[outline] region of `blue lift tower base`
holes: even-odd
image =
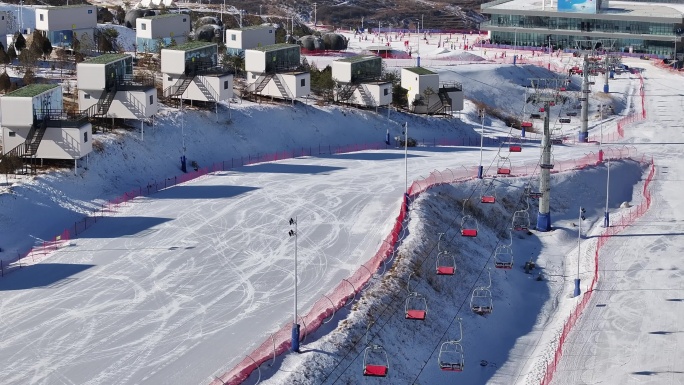
[[[293,324],[292,330],[292,334],[291,351],[299,353],[300,351],[299,347],[300,347],[299,341],[300,343],[300,325],[298,324]]]
[[[537,223],[536,228],[537,231],[546,232],[551,230],[551,220],[550,213],[538,213]]]
[[[578,278],[574,280],[575,284],[573,295],[573,297],[576,297],[580,295],[581,294],[580,285],[580,279]]]
[[[580,131],[578,134],[578,141],[581,142],[585,143],[588,142],[588,132],[584,132]]]

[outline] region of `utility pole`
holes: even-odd
[[[481,133],[480,154],[480,162],[478,168],[478,179],[483,179],[483,147],[484,127],[485,111],[486,110],[482,109],[478,112],[480,112],[481,122]]]
[[[579,210],[578,233],[578,247],[577,275],[575,281],[575,286],[573,296],[576,297],[581,294],[580,284],[580,280],[579,276],[580,272],[581,247],[582,222],[585,218],[584,213],[585,215],[585,209],[581,206]]]
[[[294,226],[294,229],[291,228],[288,234],[290,237],[294,237],[295,241],[294,264],[294,317],[293,321],[292,330],[291,351],[299,353],[300,351],[299,347],[300,333],[300,326],[298,323],[298,316],[297,293],[297,249],[297,220],[295,215],[295,218],[290,218],[289,222],[290,226]]]
[[[317,25],[317,3],[314,2],[313,4],[314,10],[314,29]]]

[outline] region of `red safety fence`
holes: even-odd
[[[48,254],[68,243],[69,239],[69,233],[66,229],[62,234],[56,236],[52,239],[48,241],[39,241],[41,242],[23,254],[17,253],[15,258],[8,260],[0,260],[0,278],[14,270],[39,262],[45,258]]]
[[[413,182],[404,197],[391,232],[384,239],[378,251],[348,278],[344,279],[328,294],[322,296],[300,320],[301,327],[301,340],[317,330],[324,320],[332,317],[338,310],[352,302],[383,264],[390,261],[397,243],[401,236],[407,212],[408,203],[427,190],[435,186],[471,180],[477,178],[477,167],[465,168],[458,169],[434,170],[427,177]],[[269,336],[262,344],[249,354],[232,369],[216,378],[210,385],[236,385],[242,383],[254,370],[258,370],[260,365],[289,350],[291,346],[291,322],[288,322],[277,331]],[[600,163],[600,154],[590,153],[578,159],[565,160],[555,163],[554,172],[577,170]],[[624,146],[625,147],[605,149],[604,159],[627,159],[636,155],[636,148]],[[539,171],[536,163],[522,163],[512,168],[512,176],[529,176]],[[485,174],[489,176],[497,176],[494,168]]]
[[[546,365],[543,376],[540,381],[540,385],[546,385],[550,384],[556,371],[558,365],[563,354],[563,348],[570,332],[586,307],[590,300],[599,277],[599,254],[601,249],[612,236],[620,232],[632,224],[650,208],[651,202],[651,193],[649,187],[655,172],[655,165],[651,159],[649,173],[644,184],[643,190],[644,200],[637,206],[632,208],[629,213],[622,215],[617,222],[613,221],[610,227],[606,229],[599,235],[597,244],[594,255],[594,272],[592,281],[588,287],[564,324],[556,343],[557,343],[553,357]]]

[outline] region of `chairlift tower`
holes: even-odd
[[[598,55],[597,50],[606,51],[606,57],[608,57],[608,53],[613,49],[616,39],[579,39],[575,41],[578,52],[580,52],[583,59],[583,77],[580,100],[581,104],[581,126],[578,138],[579,142],[588,142],[588,102],[591,91],[589,87],[589,75],[590,71],[597,71],[599,67],[598,63],[589,60],[589,56],[593,58]],[[606,94],[609,90],[608,79],[608,69],[606,64],[606,75],[603,89]]]
[[[550,172],[553,167],[552,155],[552,144],[550,132],[550,107],[559,103],[563,103],[566,99],[561,96],[559,90],[565,80],[558,78],[551,78],[549,79],[531,79],[531,81],[534,92],[526,101],[535,104],[542,104],[544,109],[544,129],[541,144],[540,178],[539,183],[541,195],[540,198],[536,229],[543,232],[551,231],[550,202]]]

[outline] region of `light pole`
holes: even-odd
[[[297,298],[297,229],[297,220],[295,215],[295,218],[290,218],[289,222],[290,226],[294,226],[294,229],[290,229],[288,233],[289,237],[294,237],[295,241],[294,266],[294,315],[292,329],[291,351],[299,353],[300,351],[299,347],[300,333],[300,326],[298,323]]]
[[[408,168],[407,157],[407,153],[408,133],[408,124],[406,121],[404,130],[405,140],[405,192],[408,193],[408,179],[407,172]]]
[[[262,14],[262,5],[259,5],[259,15],[261,18]]]
[[[404,195],[405,207],[405,211],[408,212],[409,199],[408,186],[408,157],[407,153],[408,137],[408,122],[405,123],[404,131],[405,139],[404,137],[405,147],[405,191]]]
[[[483,179],[483,145],[484,129],[484,125],[485,111],[486,110],[482,109],[478,112],[480,112],[481,122],[481,133],[480,154],[480,160],[478,168],[478,177],[479,179]]]
[[[610,227],[610,223],[608,207],[609,201],[609,193],[610,171],[610,159],[608,159],[607,164],[607,174],[606,195],[606,201],[604,215],[604,227],[606,228]]]
[[[579,224],[578,239],[578,253],[577,272],[577,276],[575,280],[574,297],[581,295],[580,284],[580,280],[579,276],[580,270],[581,248],[580,249],[581,243],[582,225],[581,227],[582,222],[585,218],[584,214],[586,210],[582,207],[580,207],[579,212],[579,221],[578,226]]]
[[[602,119],[603,104],[599,104],[600,122],[600,132],[599,149],[598,151],[599,161],[603,161],[604,154],[602,149],[603,137],[603,117]]]

